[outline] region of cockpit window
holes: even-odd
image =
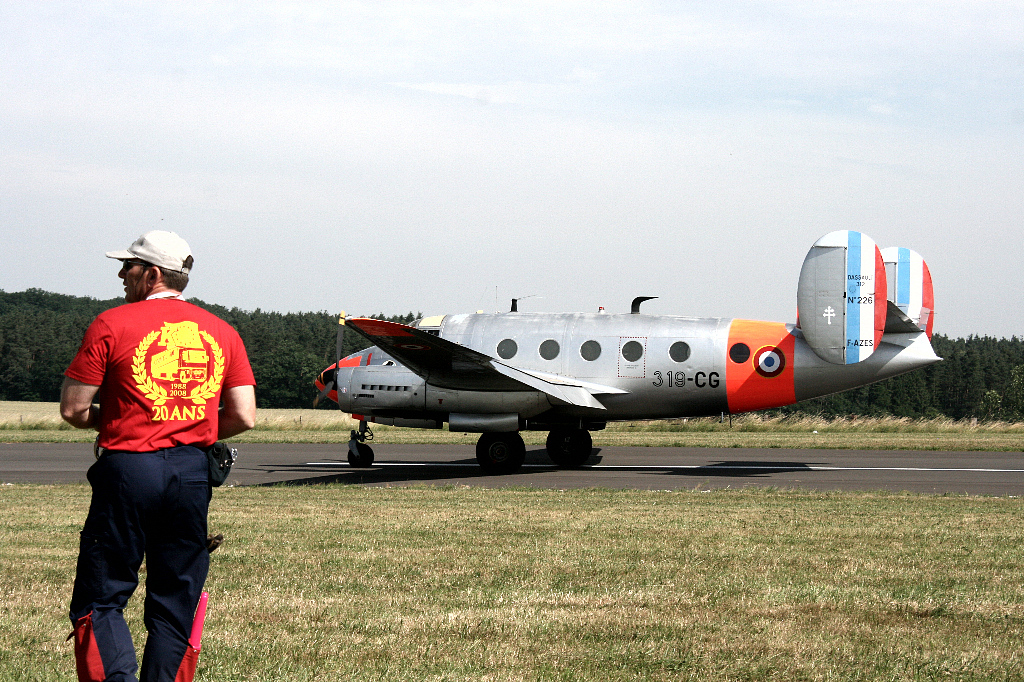
[[[375,349],[367,355],[367,359],[363,361],[369,366],[392,366],[396,364],[392,358],[379,349]]]

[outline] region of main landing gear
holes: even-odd
[[[518,432],[486,432],[481,435],[476,447],[476,457],[482,469],[491,474],[506,474],[513,473],[521,468],[525,458],[525,443]]]
[[[589,431],[583,429],[561,428],[550,431],[546,443],[547,451],[550,458],[556,465],[562,468],[573,468],[583,465],[590,457],[592,453],[592,439]]]
[[[351,467],[360,468],[366,468],[372,466],[374,459],[374,453],[371,447],[365,443],[373,440],[373,434],[365,420],[360,420],[358,430],[350,430],[351,435],[349,443],[348,461]]]
[[[495,433],[489,432],[481,435],[476,447],[476,456],[479,464],[489,474],[507,474],[516,472],[522,467],[525,457],[525,446],[522,438],[518,432]],[[560,468],[574,468],[585,464],[591,456],[593,447],[591,436],[589,430],[576,428],[559,428],[551,431],[547,439],[547,451],[550,458]]]

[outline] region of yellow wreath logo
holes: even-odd
[[[144,395],[146,399],[154,401],[154,405],[161,405],[165,403],[168,397],[167,391],[152,380],[148,375],[145,362],[148,348],[160,334],[159,330],[152,332],[142,340],[136,350],[133,362],[133,376],[137,383],[137,387]]]
[[[213,375],[206,381],[192,390],[189,396],[194,404],[205,404],[207,400],[212,399],[221,385],[223,379],[224,361],[223,351],[212,336],[205,331],[199,331],[200,335],[210,344],[210,349],[214,357],[214,362]]]
[[[178,323],[165,323],[161,329],[152,332],[143,338],[135,352],[132,365],[132,374],[139,391],[156,406],[164,405],[170,399],[188,399],[195,405],[203,405],[215,397],[222,384],[225,364],[224,353],[214,337],[205,331],[199,330],[198,323],[187,321]],[[159,338],[158,345],[166,349],[149,357],[149,348]],[[186,387],[189,382],[200,382],[188,392]],[[212,373],[210,366],[210,354],[212,354]],[[167,387],[157,382],[167,382]]]

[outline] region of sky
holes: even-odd
[[[11,292],[32,288],[104,299],[123,295],[116,262],[103,257],[151,229],[174,230],[190,243],[196,262],[186,295],[245,310],[434,314],[505,310],[514,296],[526,311],[627,312],[634,296],[659,296],[643,306],[644,313],[795,321],[797,279],[805,253],[820,236],[839,229],[861,230],[882,246],[908,246],[926,258],[935,281],[936,331],[948,335],[1024,336],[1021,285],[1024,214],[1024,6],[1010,2],[837,1],[607,2],[78,2],[0,3],[0,289]]]

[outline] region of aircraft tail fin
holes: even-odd
[[[925,333],[931,340],[934,320],[934,300],[931,274],[927,264],[921,256],[910,249],[899,247],[879,249],[873,240],[860,232],[844,230],[833,232],[821,238],[812,246],[803,263],[798,288],[798,324],[808,344],[819,357],[834,364],[855,364],[870,357],[886,333]]]
[[[881,252],[873,240],[860,232],[844,230],[824,235],[812,246],[803,263],[798,286],[799,325],[807,342],[819,357],[833,364],[855,364],[868,358],[879,344],[885,328],[888,309],[886,297],[886,275]]]
[[[921,256],[912,250],[901,247],[892,247],[881,250],[887,278],[887,299],[910,320],[915,327],[914,331],[925,331],[930,341],[932,337],[934,318],[934,298],[931,274],[927,264]]]

